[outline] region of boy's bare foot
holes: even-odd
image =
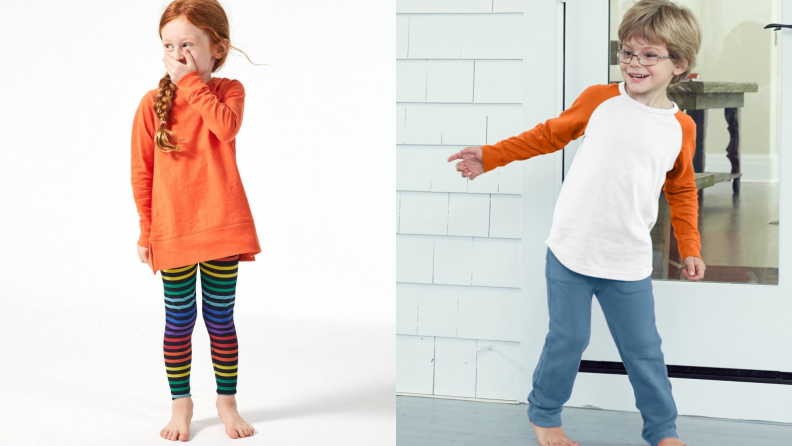
[[[658,446],[689,446],[680,440],[677,438],[665,438],[658,443]]]
[[[540,446],[580,446],[580,444],[569,439],[560,426],[558,427],[546,428],[540,427],[531,422],[533,428]]]
[[[251,436],[254,432],[254,428],[243,419],[238,413],[236,401],[234,395],[218,395],[216,404],[219,416],[226,428],[226,432],[230,438],[234,439],[238,438]]]
[[[193,412],[193,403],[190,397],[175,398],[172,402],[172,417],[170,421],[159,433],[163,438],[174,441],[187,441],[189,438],[189,428]]]

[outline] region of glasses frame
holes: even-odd
[[[667,56],[658,56],[658,61],[653,64],[646,65],[641,61],[643,60],[638,54],[631,51],[621,49],[616,51],[616,56],[617,60],[621,63],[627,64],[631,63],[633,57],[637,57],[638,61],[641,66],[651,66],[655,65],[659,63],[659,59],[670,58],[668,59],[673,59],[673,57],[669,55]],[[625,53],[625,52],[631,54],[630,58],[627,62],[623,62],[621,59],[620,53]],[[641,54],[646,54],[645,52]]]

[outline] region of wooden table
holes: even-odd
[[[730,141],[726,148],[727,157],[731,163],[731,173],[717,174],[716,182],[727,181],[732,181],[733,193],[739,193],[741,172],[740,167],[740,127],[741,115],[740,108],[744,106],[744,93],[758,92],[758,84],[754,83],[734,82],[713,82],[683,81],[668,87],[667,94],[670,100],[676,102],[680,109],[692,117],[696,124],[696,150],[693,162],[695,172],[700,173],[705,172],[705,133],[708,119],[707,114],[708,109],[723,108],[728,131],[730,135]]]

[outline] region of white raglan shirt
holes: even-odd
[[[591,114],[581,143],[563,184],[554,212],[551,231],[545,243],[564,266],[577,273],[601,278],[632,281],[647,278],[652,272],[652,244],[650,234],[658,216],[658,200],[668,172],[673,168],[682,146],[683,133],[679,122],[674,115],[680,110],[676,103],[669,109],[653,108],[637,101],[626,93],[624,81],[618,84],[620,94],[601,102]]]
[[[623,83],[594,85],[585,89],[572,105],[558,116],[536,126],[532,129],[490,145],[481,146],[484,173],[517,160],[524,160],[563,149],[572,140],[583,138],[564,182],[555,208],[551,230],[546,243],[563,265],[580,274],[607,279],[632,281],[646,279],[652,272],[652,248],[650,232],[656,222],[659,196],[663,190],[670,207],[670,215],[681,258],[700,257],[700,235],[698,231],[698,194],[692,160],[696,150],[696,123],[672,101],[672,108],[660,109],[647,106],[629,97]]]

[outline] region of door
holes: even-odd
[[[678,275],[675,240],[663,220],[662,194],[658,220],[652,233],[655,250],[654,293],[658,329],[663,340],[662,348],[669,368],[680,413],[710,416],[792,422],[788,401],[792,400],[792,294],[791,240],[790,236],[792,193],[788,179],[792,177],[792,157],[786,156],[792,148],[792,131],[782,129],[781,122],[792,122],[792,29],[763,29],[769,23],[792,24],[792,0],[717,1],[709,0],[681,0],[674,2],[691,10],[698,20],[704,36],[694,71],[702,80],[686,83],[691,89],[706,86],[739,93],[701,94],[693,101],[669,93],[669,97],[696,120],[702,142],[698,149],[697,175],[703,179],[699,200],[699,228],[706,271],[705,279],[695,284]],[[565,0],[564,5],[564,105],[568,108],[581,92],[590,85],[624,81],[613,53],[618,49],[618,28],[625,11],[636,2],[624,0]],[[595,302],[591,342],[585,353],[580,373],[570,406],[592,405],[605,408],[634,411],[629,384],[617,371],[620,359],[597,303]],[[566,174],[579,147],[580,139],[564,149],[562,175]]]

